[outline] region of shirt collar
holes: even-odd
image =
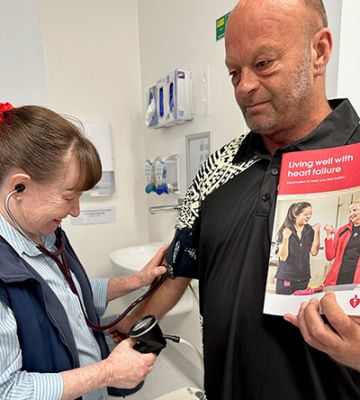
[[[300,140],[285,146],[277,150],[278,153],[325,148],[335,147],[347,144],[359,123],[359,117],[354,109],[348,99],[337,99],[333,100],[329,100],[329,104],[333,111],[323,120],[317,128],[304,138]],[[250,131],[241,144],[238,151],[233,160],[235,164],[246,160],[252,157],[257,157],[265,159],[270,159],[272,157],[265,147],[260,134]]]
[[[20,256],[24,254],[30,256],[36,256],[42,254],[40,250],[36,246],[33,242],[25,237],[11,225],[7,222],[5,218],[0,214],[0,234],[13,248]],[[55,242],[55,233],[50,235],[42,236],[43,243],[44,247],[50,249],[54,246]]]

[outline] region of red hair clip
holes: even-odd
[[[0,101],[0,123],[4,121],[4,118],[3,113],[13,109],[15,108],[9,103],[7,102],[5,103],[1,103]]]

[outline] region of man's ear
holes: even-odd
[[[327,28],[323,28],[314,34],[312,43],[314,59],[313,58],[314,72],[315,76],[319,76],[324,74],[331,55],[333,45],[333,41],[331,31]]]

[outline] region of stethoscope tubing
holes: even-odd
[[[164,274],[159,278],[153,282],[147,292],[142,295],[127,307],[122,314],[112,321],[106,324],[96,324],[88,319],[85,309],[75,284],[71,275],[71,271],[68,265],[65,253],[64,236],[61,226],[58,227],[59,233],[57,236],[58,250],[54,252],[50,251],[30,237],[22,228],[10,210],[9,203],[11,197],[19,191],[16,189],[8,193],[4,201],[4,207],[7,214],[13,223],[15,227],[24,237],[30,241],[46,256],[51,258],[55,262],[65,278],[74,294],[78,297],[81,309],[87,324],[90,328],[96,331],[102,331],[110,329],[120,322],[126,316],[141,302],[157,290],[166,279],[167,274]]]

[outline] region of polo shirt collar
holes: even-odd
[[[333,100],[329,100],[329,104],[333,111],[323,120],[317,128],[304,138],[300,140],[285,146],[277,150],[278,153],[325,148],[340,146],[347,144],[359,123],[359,117],[354,109],[348,99],[337,99]],[[261,135],[255,132],[250,131],[241,144],[238,151],[233,160],[233,163],[239,163],[253,157],[271,160],[271,155],[264,146]]]

